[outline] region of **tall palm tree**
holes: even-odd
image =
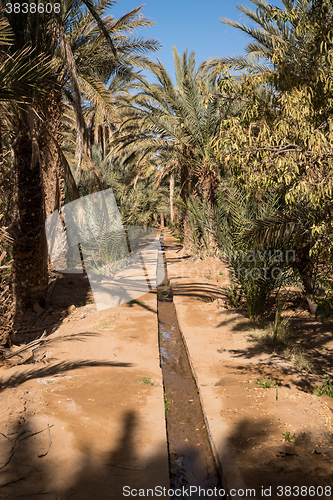
[[[310,54],[306,51],[312,34],[301,28],[304,24],[312,4],[312,0],[281,0],[285,10],[270,5],[264,0],[250,0],[252,4],[256,6],[256,10],[240,5],[236,7],[251,23],[255,22],[255,26],[250,26],[225,18],[221,18],[221,23],[235,27],[253,39],[245,47],[246,56],[233,56],[224,58],[223,61],[240,70],[247,69],[255,72],[260,71],[264,68],[270,69],[274,63],[276,51],[283,50],[285,57],[285,62],[293,66],[295,72],[304,70],[308,67]]]
[[[13,279],[17,310],[30,307],[36,302],[44,304],[47,288],[47,249],[44,225],[45,217],[60,206],[62,197],[63,167],[71,183],[75,197],[79,195],[67,161],[61,149],[61,130],[65,98],[74,107],[76,118],[78,165],[80,171],[85,135],[85,126],[82,103],[88,88],[96,101],[104,98],[107,103],[111,102],[105,87],[108,78],[115,72],[131,73],[130,65],[136,53],[158,48],[157,42],[132,39],[130,44],[126,44],[123,31],[127,21],[127,31],[137,26],[151,24],[146,19],[136,15],[138,9],[117,21],[111,16],[103,17],[105,9],[113,4],[104,0],[94,3],[90,0],[68,0],[61,3],[61,11],[50,14],[37,12],[32,14],[15,13],[6,14],[14,34],[12,53],[27,46],[32,48],[37,56],[48,57],[53,64],[44,78],[44,89],[48,97],[43,99],[37,88],[30,89],[28,97],[20,108],[12,108],[9,127],[12,131],[12,147],[14,151],[17,174],[18,202],[18,229],[14,244]],[[142,54],[137,54],[140,64],[147,62]],[[119,39],[113,43],[113,36]]]
[[[149,159],[158,159],[160,179],[172,172],[176,173],[180,179],[180,195],[185,203],[190,193],[194,191],[214,204],[217,185],[223,173],[223,166],[216,160],[212,143],[218,132],[221,121],[231,110],[216,88],[210,88],[206,94],[202,91],[204,84],[195,68],[195,56],[193,51],[189,56],[185,50],[182,59],[174,47],[174,56],[177,85],[174,85],[167,71],[160,62],[152,71],[158,83],[148,83],[142,79],[140,90],[125,107],[126,113],[122,124],[112,144],[120,151],[132,151],[138,171]],[[184,223],[185,238],[190,233],[187,216],[185,214]]]
[[[6,343],[12,330],[14,308],[12,295],[7,276],[2,274],[7,272],[10,266],[12,241],[8,231],[13,228],[13,223],[15,219],[14,192],[15,191],[10,150],[8,148],[8,141],[10,137],[10,115],[14,108],[18,114],[29,98],[33,89],[37,89],[41,96],[46,96],[45,89],[45,81],[52,67],[43,54],[36,54],[31,47],[24,47],[10,54],[10,48],[13,43],[14,35],[8,21],[3,15],[3,11],[0,11],[0,132],[0,263],[1,267],[0,278],[0,341],[2,345]]]
[[[313,106],[317,109],[322,108],[331,92],[327,85],[327,80],[331,80],[332,74],[331,54],[333,47],[333,42],[330,34],[333,28],[333,7],[331,3],[318,0],[281,0],[283,9],[270,5],[264,0],[250,0],[257,10],[240,5],[236,8],[251,22],[251,26],[225,18],[221,18],[222,23],[240,30],[252,39],[245,47],[246,56],[233,56],[208,60],[204,69],[210,73],[218,74],[226,64],[229,68],[263,76],[262,82],[269,82],[276,90],[283,91],[304,85],[312,89],[313,99]]]

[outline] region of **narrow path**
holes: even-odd
[[[171,290],[168,278],[164,252],[163,253],[163,261],[158,264],[165,266],[165,278],[163,282],[158,288],[158,309],[160,360],[163,376],[169,456],[170,478],[170,485],[172,489],[192,488],[192,499],[219,498],[224,500],[226,496],[211,495],[209,490],[207,496],[199,495],[199,487],[217,492],[222,489],[221,481],[210,444],[200,401],[198,389],[192,373],[184,344],[179,328]]]

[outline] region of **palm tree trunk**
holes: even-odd
[[[190,179],[190,170],[188,165],[184,165],[181,171],[181,186],[180,195],[182,200],[185,205],[187,205],[189,195],[191,186]],[[192,233],[188,211],[184,207],[183,212],[183,227],[184,243],[184,247],[188,249],[193,249],[193,244]]]
[[[3,148],[2,141],[3,143],[2,138],[2,121],[0,116],[0,162],[2,162],[3,158]]]
[[[307,301],[311,314],[315,314],[317,306],[312,298],[314,291],[312,284],[312,276],[314,267],[314,263],[309,254],[310,250],[310,246],[306,246],[296,252],[296,261],[295,263],[300,277],[304,288],[304,295]]]
[[[192,193],[192,176],[194,169],[193,163],[194,159],[193,152],[189,148],[184,146],[183,149],[183,154],[185,161],[181,168],[180,183],[181,181],[180,195],[182,200],[185,205],[187,205],[189,195]],[[193,242],[192,231],[188,211],[184,208],[183,215],[183,227],[184,243],[184,247],[188,249],[193,249],[194,245]]]
[[[201,196],[203,201],[207,203],[209,211],[210,209],[211,211],[216,203],[216,195],[218,183],[217,176],[207,175],[207,177],[203,179],[200,185]],[[205,240],[207,241],[209,254],[213,257],[215,255],[217,250],[217,246],[216,242],[212,233],[205,229]]]
[[[50,140],[50,134],[60,145],[61,141],[61,135],[60,131],[61,127],[62,105],[58,95],[48,99],[44,106],[45,114],[48,118],[40,125],[39,142],[39,146],[41,154],[41,165],[43,173],[43,186],[45,197],[45,218],[46,218],[61,207],[64,202],[64,180],[62,163],[59,157],[56,145],[53,140]]]
[[[170,177],[170,218],[172,225],[174,222],[174,207],[173,203],[174,191],[174,174],[175,173],[171,172]]]
[[[19,137],[13,147],[15,156],[17,172],[18,231],[13,246],[13,273],[12,278],[15,307],[15,319],[19,318],[20,312],[31,308],[37,302],[44,307],[47,291],[48,282],[47,265],[47,246],[44,221],[44,196],[41,169],[38,159],[32,164],[32,142],[27,130],[22,127]]]
[[[39,130],[39,145],[41,162],[45,209],[45,220],[55,211],[60,209],[64,202],[65,197],[63,164],[59,156],[55,140],[60,146],[62,137],[60,132],[61,128],[62,105],[61,100],[59,95],[51,95],[45,102],[43,106],[44,110],[44,116],[47,116],[44,122],[40,123]],[[54,271],[50,258],[48,258],[48,271]],[[61,265],[59,264],[60,268],[65,269],[67,265],[65,258],[64,258]],[[60,211],[60,217],[62,220],[62,215]]]

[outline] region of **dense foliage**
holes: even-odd
[[[283,0],[283,10],[268,4],[263,0],[251,0],[255,10],[239,5],[239,10],[252,22],[251,26],[226,19],[221,21],[245,32],[252,39],[245,48],[246,56],[206,60],[197,69],[194,53],[181,55],[174,49],[176,83],[160,62],[153,63],[146,55],[159,49],[159,41],[134,37],[134,30],[154,24],[135,9],[117,20],[107,13],[112,1],[69,0],[61,3],[61,13],[16,16],[0,13],[0,102],[1,286],[9,288],[4,273],[11,273],[13,301],[20,309],[44,302],[47,290],[47,250],[44,227],[45,218],[64,203],[96,191],[112,187],[124,225],[168,224],[182,233],[185,245],[198,255],[226,255],[233,271],[232,284],[245,299],[249,315],[254,318],[273,306],[272,294],[292,280],[303,288],[310,310],[324,317],[333,311],[332,265],[333,257],[332,193],[333,187],[333,9],[330,2],[315,0]],[[278,278],[271,275],[277,264],[276,258],[257,258],[259,254],[272,255],[272,251],[293,252],[294,259],[284,259]],[[149,83],[138,71],[143,68],[151,72],[154,83]],[[263,267],[269,269],[269,278],[262,278]],[[260,270],[260,279],[256,279],[253,269]],[[242,260],[244,253],[256,257]],[[240,263],[243,270],[237,274]]]

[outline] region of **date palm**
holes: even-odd
[[[112,103],[106,89],[106,83],[112,74],[117,72],[127,74],[132,72],[130,65],[136,53],[158,48],[157,41],[131,40],[132,53],[126,45],[124,33],[127,18],[128,22],[127,30],[150,22],[136,15],[138,8],[118,23],[112,16],[103,17],[107,7],[112,6],[112,1],[69,0],[61,2],[60,12],[12,13],[6,15],[15,36],[11,48],[12,54],[26,46],[33,48],[35,56],[48,57],[53,66],[45,76],[43,90],[47,96],[43,98],[38,88],[32,88],[21,107],[12,106],[8,126],[11,131],[11,140],[16,163],[18,196],[18,222],[13,251],[14,260],[13,269],[14,293],[18,310],[30,307],[36,302],[44,304],[47,288],[47,250],[44,226],[45,217],[61,205],[63,190],[63,168],[71,183],[74,197],[79,195],[68,163],[61,149],[61,133],[65,99],[75,109],[78,161],[78,172],[80,167],[85,138],[85,126],[82,103],[89,90],[91,98],[98,102],[104,99],[106,107]],[[137,57],[142,66],[145,62],[145,57],[141,54]]]
[[[251,71],[260,71],[264,68],[270,69],[274,63],[274,57],[276,52],[280,50],[284,51],[286,63],[293,65],[295,71],[304,69],[304,64],[308,66],[309,53],[306,50],[311,39],[311,34],[304,29],[302,29],[312,4],[311,0],[281,0],[285,10],[273,6],[262,0],[251,0],[251,2],[256,8],[256,10],[240,5],[237,6],[238,10],[250,21],[255,23],[255,26],[250,26],[225,18],[220,19],[222,23],[236,28],[242,31],[252,39],[245,48],[246,57],[238,56],[227,57],[223,60],[236,69],[248,69]]]
[[[214,204],[217,185],[223,173],[223,168],[216,159],[212,143],[218,132],[221,121],[231,110],[216,89],[203,89],[204,84],[195,68],[195,59],[193,51],[188,57],[187,50],[181,58],[174,47],[174,56],[177,85],[174,85],[164,66],[160,62],[152,71],[158,83],[148,83],[142,80],[140,90],[125,107],[124,119],[113,145],[120,151],[132,152],[136,162],[136,168],[138,172],[149,160],[158,158],[160,166],[160,178],[173,173],[180,178],[180,195],[185,203],[189,195],[194,191]],[[184,224],[188,226],[188,221],[185,214]],[[189,233],[190,229],[186,226],[185,233]]]
[[[327,80],[331,80],[332,76],[331,70],[332,66],[330,61],[333,45],[330,34],[333,28],[333,8],[330,2],[322,2],[318,0],[281,0],[283,9],[270,5],[264,0],[250,0],[256,10],[238,4],[237,8],[252,25],[248,25],[225,18],[221,18],[222,23],[240,30],[252,39],[245,47],[245,56],[232,56],[219,59],[212,59],[206,62],[205,67],[206,71],[217,75],[225,65],[233,69],[263,76],[263,82],[269,82],[280,91],[289,90],[294,87],[304,85],[310,86],[314,95],[314,106],[321,106],[328,95],[327,86]],[[325,76],[320,75],[324,72]]]

